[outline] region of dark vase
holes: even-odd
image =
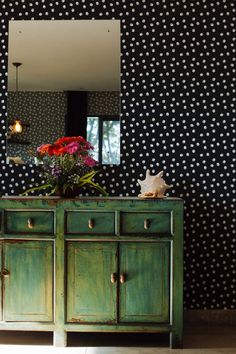
[[[74,187],[73,189],[69,188],[66,189],[66,191],[63,191],[63,186],[60,186],[55,193],[55,195],[60,197],[63,198],[76,198],[74,197],[78,196],[79,192],[79,188]]]

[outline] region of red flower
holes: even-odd
[[[72,154],[78,151],[79,156],[82,155],[87,154],[87,151],[94,148],[91,144],[82,137],[80,136],[76,136],[78,137],[64,137],[60,138],[53,144],[44,144],[37,148],[37,151],[43,155],[47,154],[50,156],[57,155],[57,156],[68,153]],[[92,162],[90,162],[91,164],[92,166]]]
[[[60,144],[58,145],[67,144],[73,142],[77,142],[86,143],[86,141],[83,137],[79,136],[75,137],[63,137],[58,139],[54,144]]]
[[[37,151],[43,154],[49,153],[48,152],[48,151],[51,146],[51,144],[44,144],[40,146],[37,148]]]
[[[93,167],[99,163],[90,156],[88,155],[86,156],[85,156],[83,161],[86,166]]]
[[[95,148],[89,143],[91,142],[86,141],[82,144],[81,144],[79,149],[82,153],[82,151],[92,150]]]
[[[48,153],[50,156],[55,155],[61,155],[65,153],[66,152],[64,147],[60,145],[54,144],[50,146],[49,145],[48,152]]]

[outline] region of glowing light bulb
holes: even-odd
[[[23,128],[22,127],[21,122],[18,120],[16,120],[14,124],[14,128],[13,129],[15,133],[21,133]]]

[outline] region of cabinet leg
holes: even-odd
[[[170,335],[170,348],[173,349],[179,349],[183,348],[183,345],[182,336],[180,336],[176,333],[175,332],[171,332]]]
[[[56,330],[55,332],[54,330],[53,337],[53,345],[57,347],[66,347],[67,345],[67,332],[63,330]]]

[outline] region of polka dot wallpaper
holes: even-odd
[[[120,113],[120,93],[118,92],[108,92],[104,91],[100,92],[94,91],[95,92],[90,91],[92,92],[88,92],[87,100],[88,108],[88,115],[94,116],[95,115],[119,115]]]
[[[1,75],[0,79],[1,121],[1,173],[0,180],[2,192],[6,194],[16,194],[27,184],[32,184],[39,178],[35,166],[6,166],[5,161],[6,105],[7,77],[7,27],[9,19],[121,19],[121,139],[122,153],[120,166],[104,167],[100,175],[100,181],[107,189],[111,195],[137,195],[139,190],[136,179],[144,176],[144,170],[149,167],[153,173],[163,169],[167,183],[173,183],[174,187],[169,194],[182,197],[185,201],[185,307],[189,309],[205,309],[236,309],[236,257],[235,158],[236,82],[236,5],[234,0],[119,0],[71,1],[67,0],[49,1],[19,1],[0,0],[1,44]]]
[[[8,117],[9,121],[14,121],[17,117],[21,118],[22,122],[30,124],[27,126],[23,127],[23,131],[18,140],[28,141],[30,145],[12,144],[7,144],[7,156],[20,156],[24,162],[30,162],[30,157],[28,151],[30,149],[36,150],[37,147],[44,143],[51,143],[58,139],[58,137],[64,136],[65,132],[65,117],[67,109],[67,95],[63,92],[37,92],[18,92],[18,95],[14,92],[9,92],[7,101],[8,103]]]

